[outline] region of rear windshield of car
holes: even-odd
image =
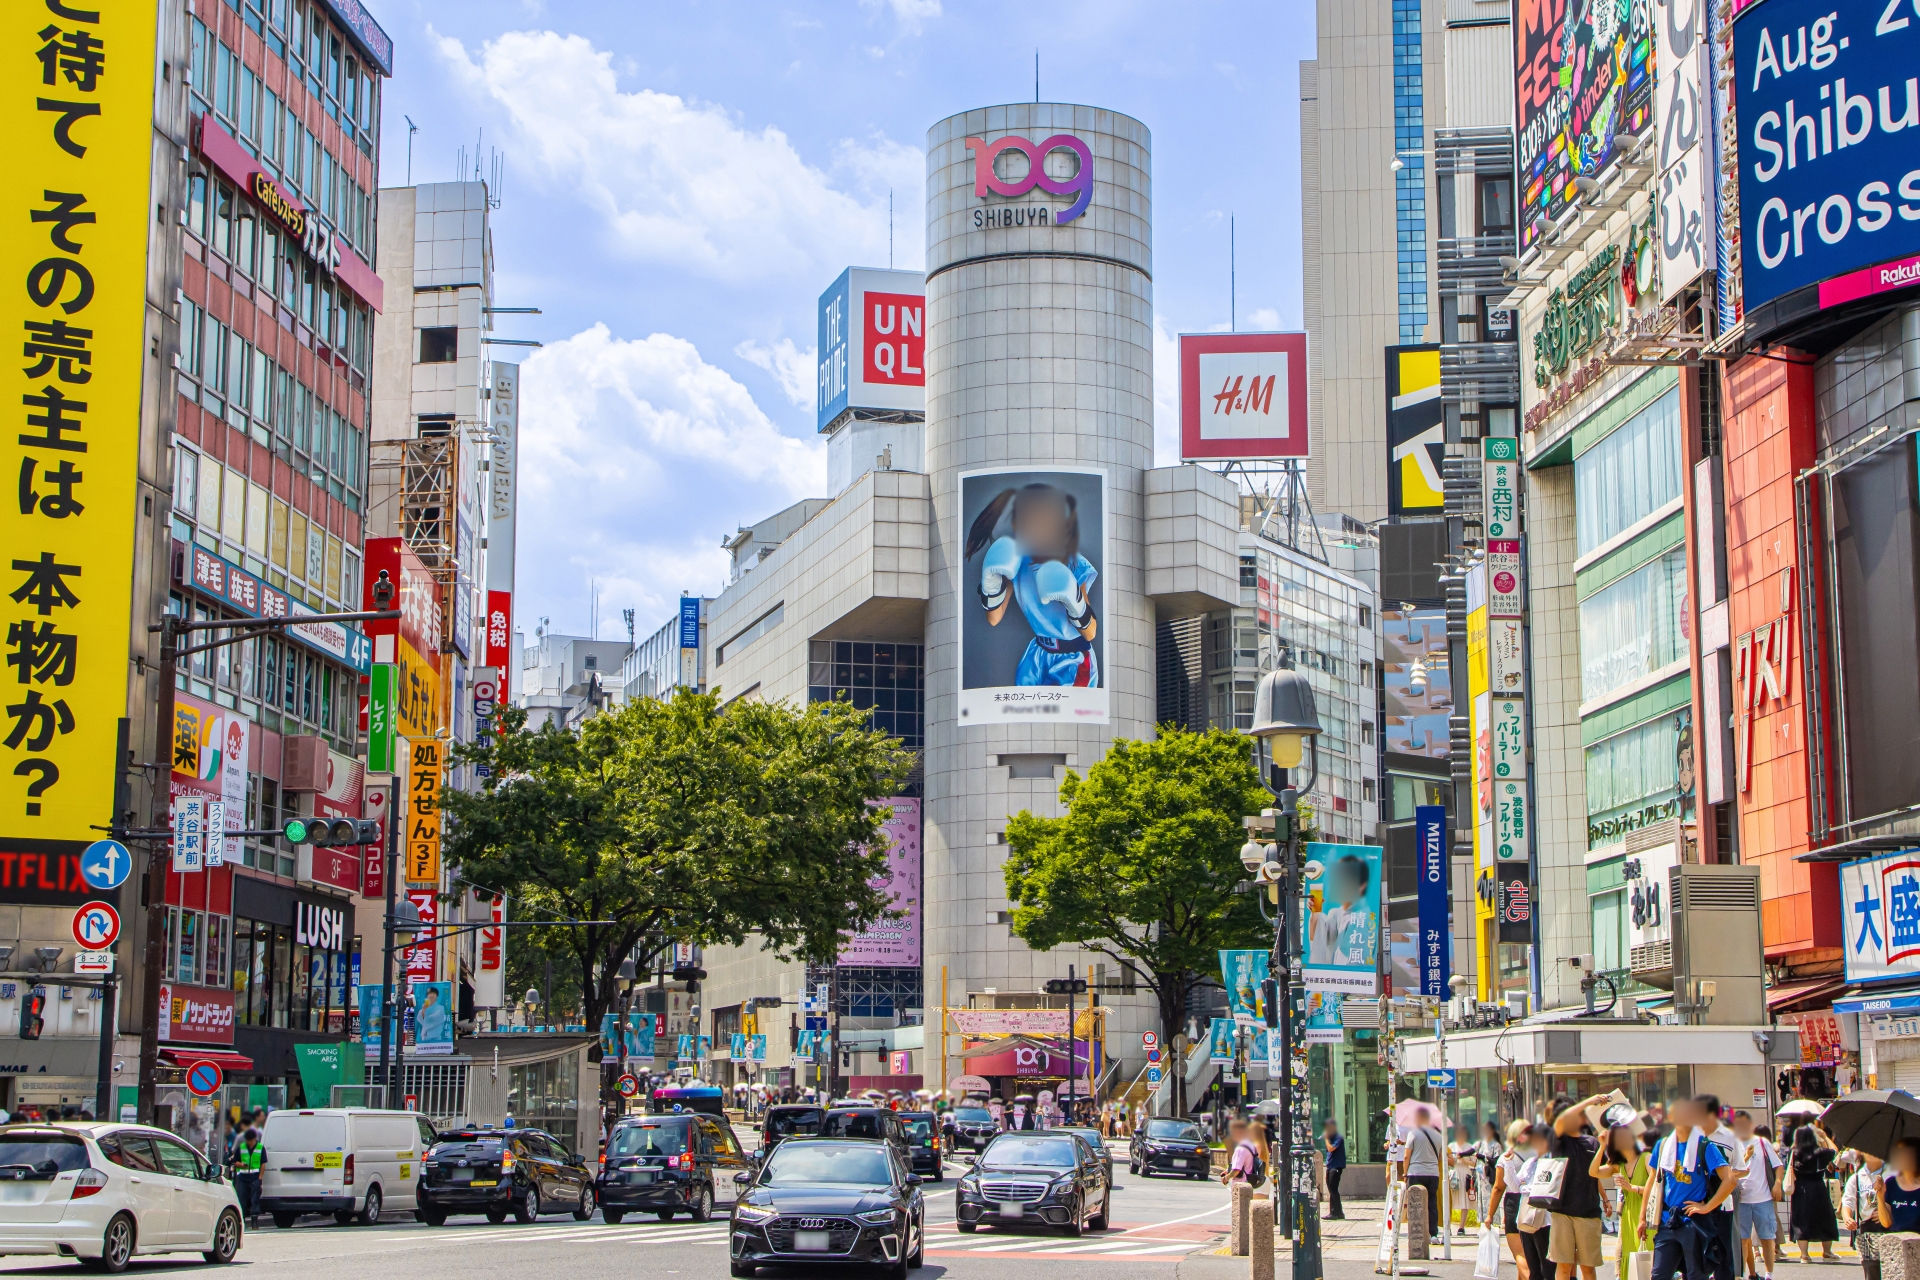
[[[610,1140],[608,1155],[618,1157],[633,1157],[659,1155],[676,1156],[687,1151],[691,1122],[687,1120],[671,1120],[654,1123],[622,1126],[616,1129]]]
[[[783,1186],[847,1185],[869,1187],[882,1187],[892,1185],[885,1148],[852,1146],[832,1143],[795,1142],[781,1144],[771,1155],[760,1185]]]
[[[1170,1119],[1153,1119],[1148,1121],[1144,1136],[1150,1138],[1175,1141],[1198,1142],[1202,1140],[1199,1128],[1192,1123]]]
[[[880,1120],[876,1115],[852,1113],[848,1114],[829,1114],[821,1131],[823,1136],[849,1138],[878,1139],[884,1136]]]
[[[1081,1128],[1069,1128],[1061,1131],[1073,1134],[1083,1140],[1091,1147],[1097,1150],[1103,1146],[1100,1134],[1096,1130]]]
[[[1040,1166],[1057,1167],[1072,1167],[1076,1162],[1074,1145],[1070,1139],[1003,1135],[992,1143],[981,1158],[980,1163],[985,1168],[1006,1168]]]
[[[490,1157],[497,1156],[502,1150],[504,1139],[502,1135],[455,1132],[440,1134],[438,1140],[432,1148],[430,1154],[441,1155]]]
[[[930,1139],[932,1132],[932,1122],[930,1117],[922,1116],[907,1117],[903,1115],[902,1120],[909,1137],[917,1141],[926,1141]]]
[[[16,1175],[25,1180],[50,1179],[60,1172],[89,1168],[90,1162],[84,1143],[77,1137],[60,1135],[0,1135],[0,1177],[12,1178]]]
[[[983,1108],[957,1108],[954,1113],[955,1122],[972,1123],[993,1123],[993,1118],[991,1112]]]
[[[767,1131],[771,1136],[780,1137],[818,1134],[824,1116],[819,1111],[799,1111],[795,1112],[777,1112],[770,1115],[767,1121]]]

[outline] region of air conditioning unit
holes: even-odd
[[[1630,963],[1634,978],[1675,992],[1675,1010],[1688,1020],[1721,1025],[1756,1025],[1766,1020],[1760,913],[1760,880],[1758,867],[1676,862],[1666,867],[1664,877],[1645,886],[1647,893],[1660,889],[1666,921],[1666,937],[1649,940],[1631,949]]]
[[[327,788],[329,765],[329,749],[324,739],[316,735],[291,735],[283,738],[283,755],[281,779],[281,791],[286,792],[321,792]]]

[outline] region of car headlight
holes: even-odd
[[[734,1210],[735,1214],[740,1220],[748,1222],[764,1222],[777,1217],[779,1212],[777,1208],[750,1204],[744,1202],[737,1205]]]
[[[980,1179],[976,1173],[968,1173],[959,1179],[958,1186],[961,1191],[976,1194],[980,1191]]]
[[[1070,1192],[1074,1188],[1076,1180],[1074,1174],[1069,1173],[1055,1176],[1049,1188],[1050,1192],[1058,1194]]]
[[[858,1221],[871,1225],[892,1225],[896,1217],[896,1211],[890,1208],[874,1211],[861,1213],[856,1216]]]

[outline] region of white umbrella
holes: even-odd
[[[1827,1108],[1827,1104],[1809,1099],[1797,1099],[1782,1106],[1776,1114],[1782,1117],[1795,1116],[1818,1116],[1824,1113]]]

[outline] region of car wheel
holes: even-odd
[[[294,1224],[298,1215],[287,1212],[274,1212],[271,1216],[276,1228],[283,1229],[291,1228]]]
[[[369,1189],[362,1209],[357,1220],[363,1225],[376,1225],[379,1221],[383,1205],[383,1197],[377,1185]]]
[[[587,1221],[592,1218],[595,1208],[595,1200],[592,1188],[583,1186],[578,1206],[573,1212],[573,1217],[579,1221]]]
[[[671,1209],[656,1210],[656,1215],[657,1219],[663,1222],[670,1221],[675,1217],[675,1211]]]
[[[509,1212],[505,1209],[489,1209],[485,1211],[485,1217],[490,1223],[497,1224],[504,1222]]]
[[[524,1197],[513,1209],[516,1221],[523,1224],[535,1222],[542,1210],[538,1188],[530,1185]]]
[[[447,1220],[447,1213],[437,1210],[422,1211],[421,1220],[427,1225],[434,1227],[444,1226]]]
[[[210,1264],[226,1264],[231,1262],[240,1246],[242,1228],[240,1218],[236,1211],[229,1209],[222,1213],[216,1225],[210,1250],[203,1251],[203,1258]]]
[[[694,1221],[703,1223],[711,1220],[713,1198],[710,1186],[701,1185],[693,1203],[689,1208],[689,1216]]]
[[[602,1208],[603,1221],[611,1225],[619,1225],[624,1219],[624,1210],[607,1208]]]
[[[1090,1220],[1088,1225],[1092,1230],[1104,1231],[1108,1228],[1110,1211],[1110,1192],[1103,1199],[1099,1213]]]
[[[924,1218],[913,1223],[914,1237],[914,1247],[907,1259],[907,1266],[911,1269],[918,1269],[923,1266],[925,1245],[924,1234]]]
[[[124,1272],[132,1256],[136,1241],[136,1227],[132,1216],[122,1213],[110,1220],[104,1232],[102,1252],[99,1258],[84,1260],[88,1268],[114,1274]]]
[[[1130,1162],[1128,1167],[1130,1175],[1139,1176],[1141,1171],[1137,1162]]]

